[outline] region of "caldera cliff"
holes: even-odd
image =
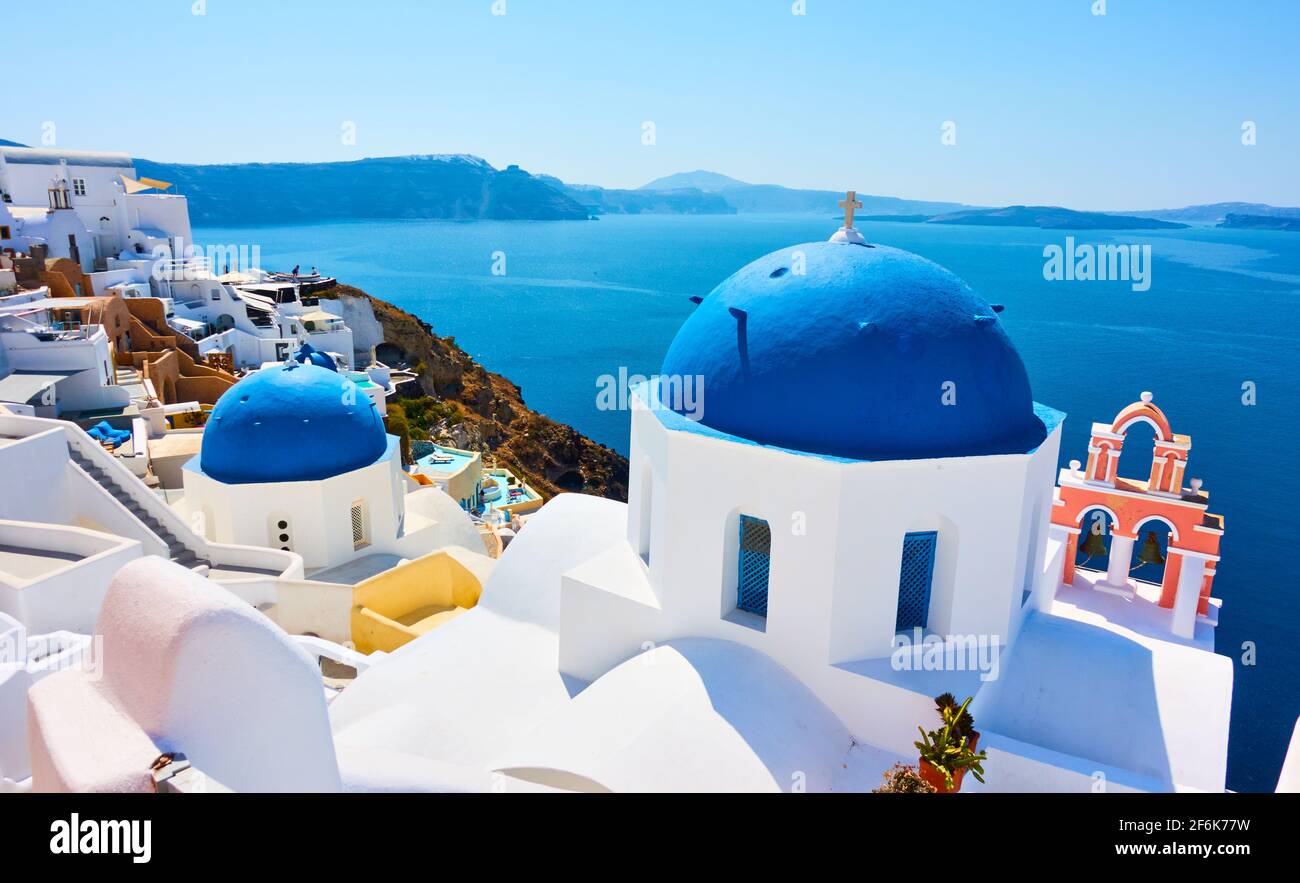
[[[527,408],[518,385],[475,362],[451,337],[440,337],[421,319],[355,287],[341,284],[321,297],[338,300],[353,331],[358,351],[375,344],[380,362],[417,374],[417,380],[404,385],[389,402],[388,431],[415,440],[426,439],[464,449],[484,452],[485,460],[510,469],[547,498],[562,492],[579,492],[623,501],[627,499],[628,461],[616,451],[595,442],[574,429]]]

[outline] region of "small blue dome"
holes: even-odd
[[[379,460],[388,446],[383,422],[372,400],[350,380],[331,370],[290,360],[279,367],[260,370],[239,381],[219,398],[206,424],[201,446],[200,465],[205,474],[224,483],[233,484],[320,480],[360,468]]]
[[[1047,431],[1035,412],[1026,368],[992,307],[959,278],[931,261],[895,248],[836,242],[806,244],[774,252],[740,269],[705,298],[675,336],[662,366],[664,376],[703,377],[701,424],[750,441],[811,453],[856,459],[906,459],[1024,452],[1040,445]],[[663,402],[681,411],[680,403]]]
[[[326,354],[317,350],[308,343],[303,343],[297,352],[291,358],[299,363],[309,363],[333,371],[337,372],[337,366],[333,359]]]

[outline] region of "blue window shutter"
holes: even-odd
[[[739,526],[739,544],[737,608],[766,617],[768,600],[768,587],[770,568],[771,536],[770,525],[764,520],[742,514]]]
[[[917,627],[925,628],[927,624],[937,543],[937,531],[907,533],[904,537],[899,582],[899,591],[896,624],[896,631],[910,630]]]

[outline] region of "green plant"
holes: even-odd
[[[936,793],[936,789],[920,776],[915,766],[901,763],[896,763],[884,773],[882,785],[874,789],[872,793]]]
[[[935,698],[936,709],[943,720],[945,710],[952,710],[956,715],[956,724],[960,733],[968,739],[972,739],[975,735],[973,717],[969,712],[964,710],[966,706],[962,704],[960,713],[955,713],[959,710],[954,696],[950,693],[944,693]]]
[[[952,789],[954,785],[954,774],[962,770],[968,770],[979,782],[984,783],[982,762],[988,758],[986,752],[974,752],[969,743],[969,737],[962,732],[959,723],[967,713],[967,708],[972,700],[970,696],[957,708],[955,704],[941,705],[937,702],[943,722],[943,727],[928,732],[918,726],[922,739],[914,743],[919,752],[920,760],[929,763],[933,768],[944,776],[946,787]]]
[[[390,406],[385,418],[386,429],[390,433],[398,437],[401,459],[404,466],[410,466],[413,462],[410,445],[411,437],[411,431],[406,415],[398,406]]]

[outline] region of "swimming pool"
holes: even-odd
[[[529,511],[540,504],[541,497],[506,469],[491,469],[484,472],[484,486],[482,496],[484,514],[495,510],[514,512]],[[489,490],[488,480],[494,481],[498,487],[495,491]],[[514,478],[514,484],[509,483]]]
[[[418,471],[427,473],[434,477],[447,477],[458,473],[472,463],[477,458],[475,454],[454,449],[445,448],[435,445],[433,452],[416,460],[415,464]]]

